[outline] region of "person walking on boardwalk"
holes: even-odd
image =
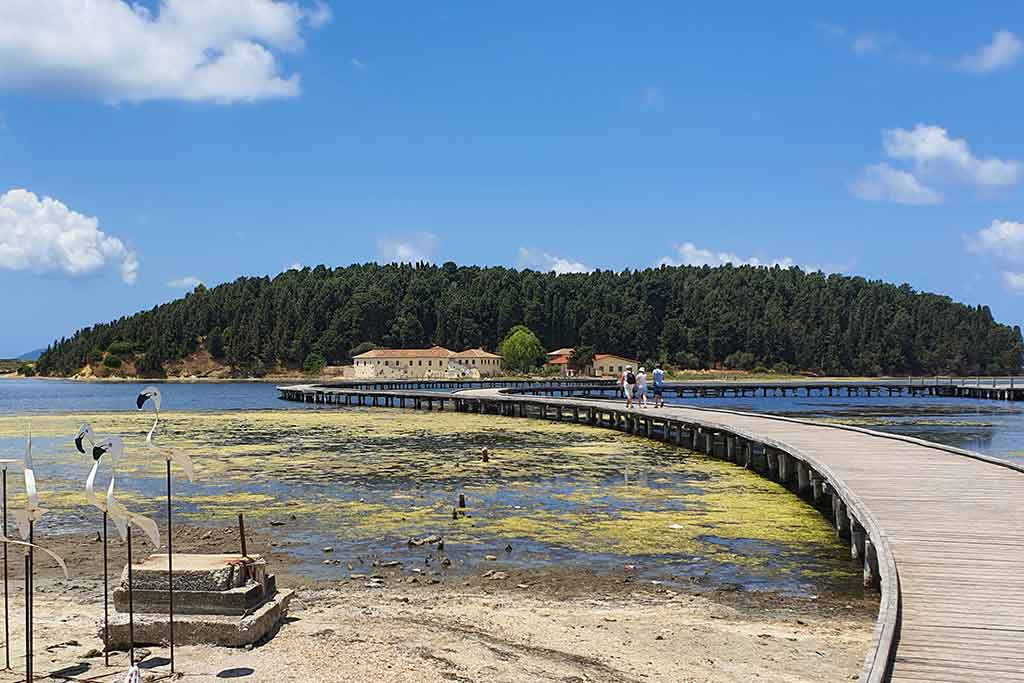
[[[655,408],[660,408],[664,406],[663,391],[664,372],[660,367],[660,363],[656,363],[653,372],[653,392],[655,404]]]
[[[625,369],[622,373],[619,380],[619,385],[622,390],[627,402],[627,409],[632,408],[633,396],[636,383],[636,377],[632,371],[632,367],[627,365]]]
[[[647,406],[647,377],[645,368],[641,366],[636,377],[636,400],[640,408],[643,408]]]

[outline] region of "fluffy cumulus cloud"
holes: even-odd
[[[764,260],[754,257],[744,258],[734,253],[716,251],[698,247],[694,243],[686,242],[686,243],[674,245],[674,255],[659,259],[659,265],[720,266],[730,264],[735,266],[746,265],[762,267],[779,266],[786,268],[794,267],[795,263],[791,257]]]
[[[1021,176],[1021,162],[990,157],[981,157],[974,154],[965,139],[951,138],[946,129],[938,126],[920,124],[911,129],[894,128],[883,131],[883,149],[888,159],[908,167],[902,170],[884,162],[866,167],[861,178],[850,184],[850,190],[855,197],[871,201],[885,201],[913,205],[937,204],[944,200],[942,194],[926,183],[962,184],[984,189],[1007,187],[1019,183]]]
[[[84,215],[70,209],[62,203],[50,197],[40,197],[24,189],[13,189],[0,196],[0,268],[41,273],[59,273],[71,276],[80,276],[107,270],[116,270],[125,283],[135,283],[139,264],[136,257],[118,238],[110,236],[99,230],[97,218]]]
[[[1005,288],[1010,291],[1016,293],[1024,293],[1024,273],[1007,271],[1002,272],[1002,280]]]
[[[1024,222],[994,220],[989,226],[980,230],[974,235],[968,238],[967,243],[969,251],[986,254],[1007,260],[1024,261]]]
[[[851,192],[858,198],[870,201],[884,201],[910,205],[936,204],[942,202],[942,195],[919,181],[914,175],[906,171],[896,169],[883,162],[866,168],[863,176],[851,185]]]
[[[299,95],[299,75],[283,73],[278,54],[302,49],[304,31],[321,27],[331,19],[330,8],[321,1],[275,0],[161,0],[153,12],[139,3],[120,0],[5,0],[0,3],[0,83],[8,87],[74,91],[110,102],[136,102],[159,99],[228,103]]]
[[[381,262],[390,263],[408,263],[433,262],[433,255],[438,242],[438,236],[432,233],[425,232],[405,237],[379,237],[377,243],[378,258]]]
[[[1024,222],[994,220],[990,225],[965,238],[968,251],[989,256],[1009,264],[1024,265]],[[1002,283],[1007,290],[1016,293],[1024,293],[1024,272],[1004,270],[1001,274]]]
[[[995,187],[1012,185],[1020,181],[1021,165],[1018,161],[993,158],[981,158],[973,154],[965,139],[952,139],[946,130],[938,126],[928,125],[917,125],[912,130],[892,129],[883,132],[883,149],[890,158],[911,163],[917,173],[928,176],[959,180],[980,186]]]
[[[203,284],[199,278],[195,276],[187,276],[180,278],[168,281],[167,286],[174,289],[192,290],[199,285]]]
[[[977,51],[964,55],[957,63],[957,67],[966,72],[979,75],[988,74],[997,70],[1013,67],[1019,62],[1024,51],[1024,42],[1012,32],[1005,30],[995,32],[991,42],[981,47]]]
[[[527,268],[544,272],[553,272],[557,274],[580,273],[589,272],[593,269],[579,261],[553,255],[542,251],[520,247],[517,256],[517,264],[519,268]]]

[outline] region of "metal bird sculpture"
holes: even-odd
[[[26,497],[26,503],[24,508],[15,510],[14,513],[21,538],[31,542],[33,524],[47,511],[39,506],[39,502],[32,458],[32,436],[30,431],[27,438],[25,453],[23,459],[23,468]]]
[[[95,479],[98,471],[102,454],[98,455],[93,452],[93,465],[86,481],[86,497],[88,502],[102,512],[103,575],[104,629],[103,636],[105,665],[109,666],[109,580],[108,557],[108,508],[105,498],[99,498],[95,495],[94,488]],[[74,441],[76,448],[82,455],[95,450],[96,439],[90,425],[86,423],[80,427]],[[88,444],[90,451],[85,448]]]
[[[143,531],[155,547],[159,547],[160,543],[159,529],[155,521],[148,517],[128,510],[125,505],[116,500],[114,493],[116,482],[117,462],[123,456],[124,448],[122,438],[113,435],[94,444],[92,451],[95,462],[87,483],[87,496],[92,504],[102,510],[104,505],[123,541],[126,539],[131,528],[136,527]],[[92,488],[100,460],[105,455],[109,456],[111,467],[111,475],[105,498],[102,502],[96,498]]]
[[[26,608],[25,615],[26,623],[25,628],[26,640],[25,655],[26,681],[34,681],[33,662],[34,657],[33,640],[34,551],[38,549],[55,560],[61,568],[67,579],[68,571],[64,560],[58,555],[34,542],[34,524],[46,511],[39,504],[32,454],[32,436],[29,430],[23,462],[23,469],[26,497],[25,508],[14,511],[22,540],[11,539],[5,535],[0,538],[0,542],[6,545],[19,545],[27,548],[25,559]]]
[[[135,669],[134,646],[133,574],[132,569],[133,556],[132,543],[132,530],[137,527],[143,531],[155,547],[159,547],[159,530],[155,521],[143,515],[129,511],[123,504],[116,500],[114,493],[118,460],[123,456],[124,448],[122,438],[115,436],[94,443],[92,451],[95,462],[87,482],[87,497],[95,501],[95,494],[91,491],[99,461],[105,456],[109,456],[111,467],[111,477],[107,489],[105,501],[106,512],[113,521],[122,539],[127,541],[128,563],[129,641],[129,652],[130,672]]]
[[[5,669],[9,670],[11,666],[10,659],[10,630],[9,607],[9,544],[3,543],[3,555],[4,623],[5,663]],[[20,460],[12,458],[0,459],[0,474],[2,474],[2,530],[0,534],[6,539],[8,531],[8,498],[7,475],[9,465],[20,462]]]
[[[162,395],[158,388],[151,386],[142,390],[136,398],[136,406],[138,410],[143,410],[147,402],[151,403],[154,409],[155,418],[146,438],[147,446],[155,453],[164,459],[166,467],[167,536],[168,542],[167,562],[168,570],[169,638],[169,661],[171,673],[175,671],[174,648],[174,607],[172,495],[171,462],[177,463],[183,470],[191,483],[194,479],[194,471],[191,459],[185,454],[167,450],[159,447],[155,444],[154,437],[159,424]]]

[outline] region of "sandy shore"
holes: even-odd
[[[246,651],[202,646],[176,648],[177,669],[190,681],[216,681],[234,677],[250,682],[379,681],[418,683],[582,682],[799,681],[850,680],[858,674],[870,637],[876,605],[872,598],[794,598],[762,593],[713,591],[700,594],[634,578],[629,568],[600,575],[577,569],[525,570],[484,562],[467,573],[355,566],[352,573],[381,576],[379,581],[360,578],[313,582],[294,573],[294,559],[265,533],[250,537],[250,551],[267,554],[281,586],[298,589],[289,620],[271,640]],[[102,613],[99,546],[93,535],[56,538],[54,548],[63,553],[74,573],[67,582],[46,562],[38,561],[35,609],[36,674],[59,680],[121,681],[127,657],[116,653],[108,670],[99,655],[98,621]],[[0,681],[23,680],[23,602],[19,552],[12,552],[12,673],[0,672]],[[176,551],[232,550],[236,544],[234,529],[176,528]],[[150,681],[166,674],[166,649],[152,646],[145,667]],[[124,546],[111,544],[111,557],[123,561]]]

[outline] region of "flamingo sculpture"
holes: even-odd
[[[4,574],[3,580],[4,592],[4,618],[5,670],[11,669],[10,658],[10,633],[9,610],[9,570],[8,543],[3,543],[3,550]],[[10,458],[0,459],[0,472],[2,472],[2,530],[0,536],[6,538],[8,529],[8,498],[7,473],[9,465],[20,462],[18,459]]]
[[[128,560],[129,641],[130,666],[127,680],[137,679],[139,673],[134,660],[134,629],[132,552],[132,528],[137,527],[143,531],[155,547],[159,548],[159,530],[157,524],[151,518],[130,511],[114,497],[117,463],[125,451],[121,437],[113,436],[93,444],[93,457],[96,462],[87,480],[86,493],[91,502],[96,500],[92,488],[100,459],[109,453],[111,465],[111,476],[104,501],[107,512],[117,528],[122,540],[127,540]]]
[[[67,579],[68,572],[65,562],[59,555],[34,543],[34,525],[47,510],[40,507],[32,458],[32,436],[29,430],[23,462],[23,469],[26,497],[25,508],[14,511],[22,541],[11,539],[5,535],[0,536],[0,541],[6,545],[19,545],[27,548],[25,559],[26,611],[26,681],[33,681],[33,635],[32,622],[33,618],[34,550],[39,549],[56,561]]]
[[[94,485],[102,454],[95,453],[96,438],[89,424],[83,424],[79,429],[75,439],[76,449],[83,454],[87,453],[85,441],[93,450],[94,463],[86,481],[86,493],[87,501],[102,512],[103,576],[104,610],[104,656],[105,664],[109,667],[109,599],[108,544],[108,509],[105,497],[102,499],[95,496]],[[110,485],[114,485],[112,476]]]
[[[155,453],[165,460],[166,470],[167,530],[168,545],[167,554],[169,613],[169,650],[170,669],[173,674],[175,666],[174,653],[174,604],[172,514],[172,495],[171,462],[177,463],[184,471],[190,482],[194,481],[194,471],[191,459],[185,454],[159,448],[154,441],[154,436],[160,421],[160,414],[162,395],[158,388],[151,386],[141,390],[136,399],[137,410],[143,410],[147,402],[151,403],[154,409],[154,422],[146,437],[147,446]]]

